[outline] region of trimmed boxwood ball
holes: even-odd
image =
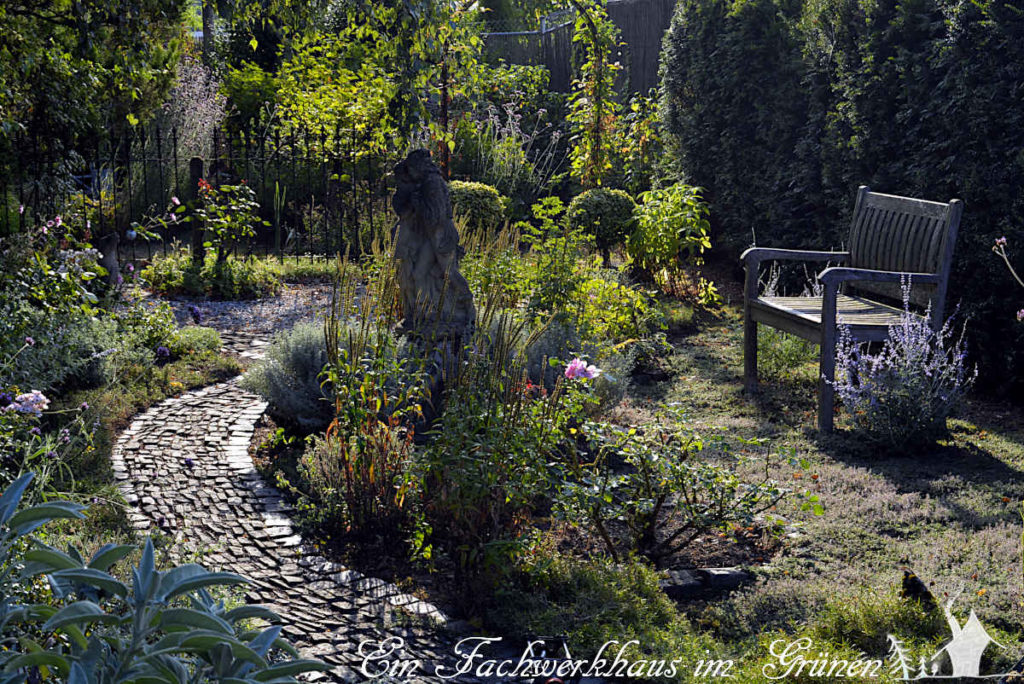
[[[578,228],[589,234],[593,235],[607,265],[610,248],[623,242],[633,227],[635,203],[628,193],[615,189],[598,188],[585,191],[573,199],[569,206],[567,214],[570,229]]]
[[[471,230],[482,230],[498,231],[505,219],[505,208],[508,201],[493,187],[482,183],[462,181],[451,181],[449,185],[450,195],[454,216],[466,218],[466,227]]]

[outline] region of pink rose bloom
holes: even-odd
[[[583,360],[579,358],[574,358],[566,367],[564,374],[567,379],[585,378],[590,379],[598,376],[602,371],[593,365],[589,365]]]

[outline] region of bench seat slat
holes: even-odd
[[[901,324],[903,311],[901,309],[861,297],[838,294],[837,299],[837,324],[841,325],[877,327]],[[750,302],[751,306],[767,310],[774,310],[780,313],[799,318],[816,325],[821,324],[822,297],[760,297]]]

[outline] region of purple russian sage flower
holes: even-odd
[[[194,304],[191,304],[188,309],[193,321],[196,325],[200,325],[203,319],[203,315],[202,312],[198,306]]]
[[[889,448],[902,449],[933,441],[944,429],[946,420],[974,381],[978,371],[967,367],[963,332],[957,333],[951,318],[937,331],[929,324],[929,312],[919,315],[910,310],[909,283],[904,282],[904,312],[899,324],[890,328],[888,338],[877,351],[872,352],[865,345],[854,343],[849,327],[840,326],[836,350],[837,372],[833,387],[858,426]]]
[[[35,436],[41,436],[41,429],[38,427],[34,427],[30,429],[30,434],[34,435]]]

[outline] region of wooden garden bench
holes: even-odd
[[[757,327],[760,322],[821,345],[818,410],[818,429],[829,433],[833,427],[835,356],[837,325],[849,326],[853,341],[885,341],[890,327],[901,323],[901,279],[911,282],[911,303],[928,309],[932,327],[941,326],[956,236],[962,212],[962,202],[956,199],[942,203],[869,192],[868,186],[861,186],[857,193],[847,252],[778,249],[753,247],[741,255],[746,267],[744,318],[744,386],[751,394],[757,390]],[[822,297],[759,296],[759,269],[761,262],[791,260],[845,263],[845,267],[828,267],[818,275],[823,288]]]

